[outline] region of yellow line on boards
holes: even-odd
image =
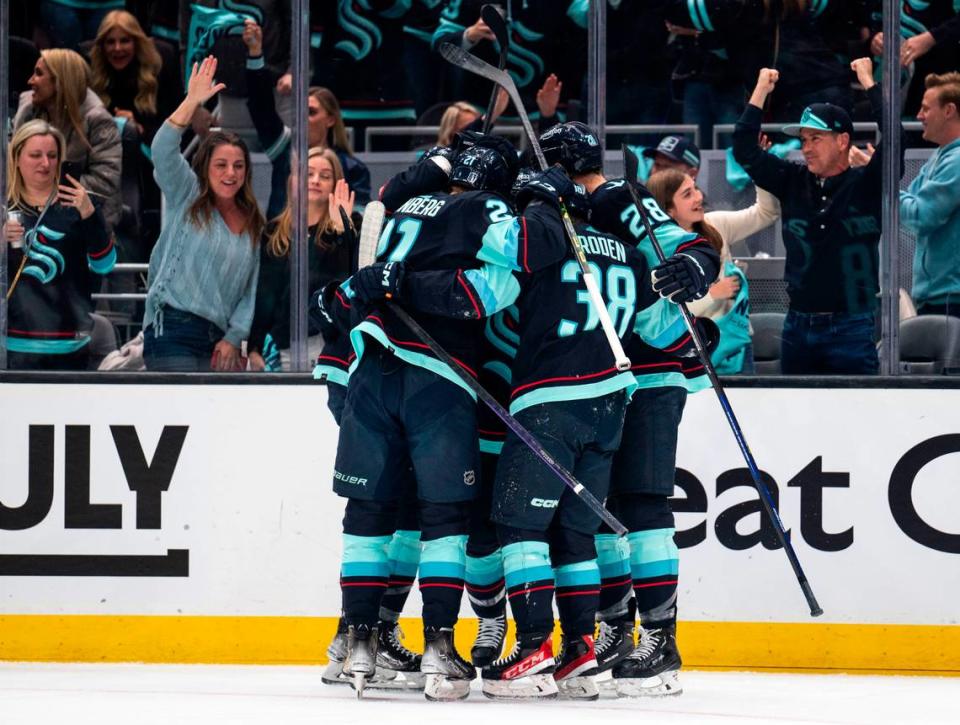
[[[327,647],[335,632],[337,620],[333,617],[270,617],[47,615],[0,615],[0,661],[270,664],[325,664]],[[960,676],[960,626],[827,624],[805,623],[679,622],[678,638],[685,668],[693,669],[943,675]],[[457,628],[457,644],[463,654],[467,654],[476,632],[476,619],[462,619]],[[404,619],[405,644],[415,650],[423,648],[418,619]]]

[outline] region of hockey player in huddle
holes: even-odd
[[[361,687],[374,670],[378,613],[388,571],[387,543],[396,528],[402,480],[396,463],[409,457],[416,477],[421,535],[420,580],[426,648],[421,663],[427,699],[459,699],[467,696],[476,670],[456,652],[452,638],[463,588],[466,534],[479,471],[476,408],[470,388],[405,327],[382,300],[388,295],[401,303],[452,356],[467,374],[475,375],[482,317],[498,312],[516,282],[508,268],[480,260],[487,227],[512,215],[506,199],[517,165],[516,151],[505,140],[487,136],[455,159],[450,177],[451,193],[422,194],[411,199],[397,209],[381,235],[378,263],[365,268],[344,283],[330,301],[334,307],[362,309],[350,337],[357,357],[349,384],[335,468],[334,491],[348,498],[344,520],[344,549],[341,582],[344,614],[348,627],[348,650],[343,669]],[[436,294],[429,282],[431,273],[456,270],[457,287],[450,296]],[[476,314],[471,320],[439,317],[467,300]],[[415,269],[427,282],[405,282],[405,269]]]
[[[607,508],[630,530],[626,541],[603,527],[596,543],[602,583],[598,616],[602,624],[595,650],[601,671],[610,670],[618,692],[629,696],[677,694],[682,690],[677,675],[682,663],[675,639],[679,552],[674,540],[674,517],[668,500],[674,490],[677,432],[687,394],[710,386],[701,363],[694,355],[690,338],[673,304],[702,297],[719,270],[719,256],[703,238],[684,232],[660,209],[646,188],[636,187],[667,261],[656,269],[654,285],[663,298],[651,311],[646,322],[638,319],[638,334],[625,345],[638,388],[627,409],[620,448],[614,459]],[[548,162],[561,164],[590,194],[593,226],[636,244],[653,267],[658,261],[624,179],[608,180],[602,174],[602,148],[595,132],[583,123],[570,122],[554,127],[542,136],[541,145]],[[716,330],[708,321],[700,320],[706,342],[716,342]],[[642,627],[638,643],[634,641],[635,618],[638,613]],[[644,332],[644,326],[652,322],[662,327]]]
[[[408,461],[400,467],[406,470],[406,479],[402,487],[413,495],[403,496],[396,529],[387,547],[389,566],[387,586],[382,598],[377,629],[376,674],[367,685],[373,689],[423,689],[424,679],[420,669],[420,656],[404,646],[398,620],[415,579],[419,561],[420,538],[413,472]],[[339,426],[342,418],[351,366],[356,357],[351,347],[349,332],[358,321],[348,308],[340,308],[340,319],[334,320],[325,312],[335,306],[323,299],[324,294],[336,295],[340,281],[312,293],[309,305],[311,328],[323,332],[324,346],[316,362],[312,377],[325,383],[329,408]],[[347,622],[341,615],[336,634],[327,651],[329,662],[321,677],[324,684],[351,684],[352,678],[343,674],[343,665],[347,652]]]

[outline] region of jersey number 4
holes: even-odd
[[[619,337],[623,338],[632,323],[635,314],[636,298],[636,282],[634,273],[629,267],[618,265],[611,265],[607,270],[605,278],[600,269],[594,262],[588,264],[607,303],[607,309]],[[586,306],[586,321],[581,328],[580,323],[565,319],[561,320],[558,327],[558,336],[564,337],[593,330],[599,325],[599,314],[594,306],[586,289],[579,289],[577,293],[577,302]],[[572,260],[565,263],[561,270],[561,280],[566,283],[580,284],[582,271],[578,262]]]

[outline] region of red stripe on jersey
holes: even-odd
[[[318,362],[321,360],[329,360],[337,362],[345,365],[349,364],[349,360],[329,355],[324,355],[320,354],[322,355],[318,355]]]
[[[402,341],[388,335],[386,336],[390,341],[402,346],[430,350],[430,346],[423,343],[408,341]],[[455,362],[469,373],[476,379],[477,373],[463,362],[451,355]],[[382,320],[375,315],[370,314],[366,319],[374,321],[385,331]]]
[[[105,256],[113,249],[114,245],[113,239],[111,238],[108,244],[102,251],[95,253],[88,253],[88,256],[92,259],[98,259]]]
[[[679,253],[682,251],[691,247],[697,246],[703,243],[707,243],[703,237],[699,237],[692,241],[684,243],[678,246],[674,253],[675,254]]]
[[[531,272],[528,263],[528,255],[527,226],[525,217],[521,217],[523,244],[523,262],[524,270],[529,273]]]
[[[672,352],[686,345],[690,341],[691,337],[689,333],[681,337],[678,342],[671,347],[662,349],[665,352]]]
[[[668,585],[674,585],[678,584],[678,580],[673,580],[643,584],[634,584],[633,588],[636,589],[645,588],[649,588]]]
[[[617,371],[617,367],[613,367],[599,372],[573,376],[564,376],[544,379],[535,381],[519,386],[512,392],[511,397],[516,397],[517,394],[523,390],[534,386],[556,382],[573,381],[577,381],[595,378],[612,373]]]
[[[339,301],[345,308],[350,309],[351,307],[350,303],[347,300],[341,293],[340,290],[336,290],[335,294]]]
[[[473,307],[478,319],[482,318],[483,315],[463,275],[462,270],[458,270],[456,277],[458,281],[464,289]]]
[[[28,337],[45,337],[68,338],[74,338],[78,335],[77,331],[29,331],[9,328],[7,333]]]

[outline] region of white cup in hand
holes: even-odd
[[[23,221],[23,216],[21,212],[16,210],[8,210],[7,215],[7,224],[14,222],[22,227]],[[10,246],[15,249],[23,248],[23,235],[22,233],[19,239],[10,241]]]

